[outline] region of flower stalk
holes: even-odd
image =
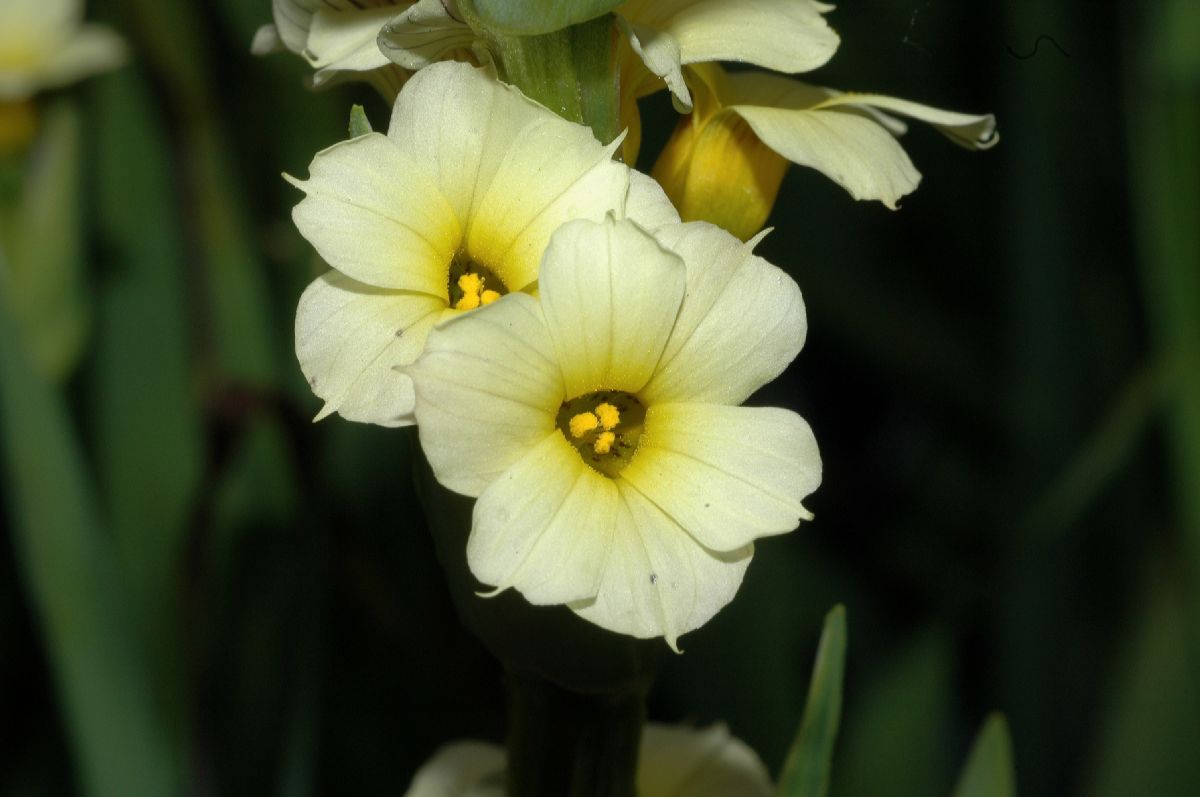
[[[509,718],[507,793],[513,797],[635,797],[639,745],[645,716],[645,686],[614,693],[581,694],[564,690],[544,680],[510,673],[508,677],[509,697]]]
[[[618,135],[619,77],[617,66],[617,27],[611,14],[546,34],[529,36],[507,35],[483,27],[467,2],[458,6],[468,24],[485,40],[494,59],[500,79],[519,88],[523,93],[568,120],[589,126],[602,143],[610,143]]]

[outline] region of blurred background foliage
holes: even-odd
[[[905,142],[925,181],[898,213],[853,201],[814,172],[790,171],[760,252],[795,275],[808,301],[810,341],[789,372],[751,401],[797,408],[814,426],[825,458],[825,483],[810,503],[818,518],[795,534],[762,542],[738,600],[662,660],[649,711],[657,721],[727,722],[778,773],[802,714],[822,616],[842,601],[850,626],[841,727],[832,770],[833,797],[949,795],[978,728],[995,708],[1009,723],[1021,795],[1193,795],[1200,789],[1200,124],[1200,7],[1188,0],[845,4],[830,16],[844,45],[813,81],[998,116],[1003,142],[991,152],[969,156],[916,125]],[[456,620],[412,486],[413,435],[333,420],[308,424],[317,407],[294,362],[290,329],[298,294],[320,268],[288,218],[297,195],[279,173],[304,174],[315,151],[344,137],[350,104],[360,101],[379,129],[388,111],[365,87],[306,92],[300,59],[248,55],[253,30],[270,19],[268,0],[110,0],[89,10],[130,39],[131,65],[41,101],[41,136],[15,179],[44,180],[37,218],[72,219],[40,236],[63,274],[82,274],[84,290],[64,293],[46,342],[26,345],[11,305],[0,329],[5,534],[0,563],[0,795],[398,794],[437,745],[457,737],[503,738],[504,696],[500,670]],[[662,94],[646,104],[645,170],[675,122]]]

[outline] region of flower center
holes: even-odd
[[[470,310],[492,303],[508,292],[502,280],[490,269],[460,254],[454,258],[449,268],[448,283],[448,298],[450,306],[458,310]]]
[[[633,395],[620,391],[599,391],[574,398],[563,403],[557,415],[557,425],[568,441],[575,446],[587,464],[606,476],[614,477],[627,465],[636,451],[645,419],[645,408]]]

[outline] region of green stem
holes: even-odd
[[[633,797],[637,794],[635,782],[641,729],[645,718],[645,690],[639,689],[616,693],[582,694],[566,691],[543,680],[509,672],[508,797]]]
[[[619,131],[618,70],[616,60],[618,32],[612,14],[547,34],[532,36],[512,36],[481,29],[473,19],[467,20],[488,42],[501,79],[520,88],[523,93],[570,121],[588,125],[602,143],[610,143]]]

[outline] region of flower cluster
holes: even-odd
[[[415,74],[398,96],[388,134],[364,134],[316,155],[293,219],[333,268],[304,291],[297,316],[297,354],[313,389],[327,403],[321,413],[392,426],[419,423],[420,442],[440,482],[477,500],[467,554],[472,573],[498,591],[515,587],[533,604],[562,604],[602,627],[640,637],[664,636],[674,648],[679,635],[699,626],[734,597],[758,537],[788,532],[809,515],[800,501],[820,483],[820,457],[807,423],[788,410],[736,406],[786,367],[802,347],[806,329],[800,291],[791,279],[720,228],[701,222],[683,224],[655,182],[615,161],[586,128],[564,121],[472,66],[443,62]]]
[[[316,69],[315,84],[355,76],[374,81],[394,103],[388,133],[369,132],[318,153],[305,180],[289,179],[306,194],[293,213],[297,226],[331,268],[302,295],[295,324],[299,363],[327,415],[386,426],[417,425],[421,447],[441,485],[476,500],[466,554],[472,574],[495,593],[515,588],[533,605],[563,605],[602,628],[641,638],[663,637],[671,647],[734,598],[759,538],[789,532],[811,516],[801,502],[820,484],[821,464],[813,434],[801,417],[788,410],[740,406],[795,359],[807,334],[804,306],[796,283],[753,252],[788,160],[821,170],[857,198],[878,199],[891,208],[920,178],[894,139],[905,127],[891,112],[927,121],[966,146],[985,147],[995,142],[993,117],[962,115],[884,96],[844,94],[773,73],[723,73],[718,61],[742,61],[792,75],[828,62],[840,42],[823,17],[831,8],[811,0],[626,2],[615,9],[614,30],[620,30],[618,106],[627,132],[607,144],[501,82],[489,64],[491,39],[447,0],[395,1],[275,0],[275,24],[259,31],[257,50],[279,45],[304,55]],[[686,114],[649,178],[614,159],[632,163],[640,143],[637,99],[665,87]]]

